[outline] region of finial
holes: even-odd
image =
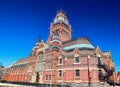
[[[111,52],[112,51],[108,50],[109,54],[111,54]]]
[[[97,45],[97,48],[99,48],[99,45]]]
[[[57,14],[59,11],[57,7],[57,9]]]
[[[63,11],[61,6],[60,11]]]
[[[38,43],[41,43],[41,37],[39,35],[38,39]]]
[[[67,12],[63,11],[62,6],[59,11],[57,8],[57,14],[61,12],[65,15],[67,14],[65,13]]]

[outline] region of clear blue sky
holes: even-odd
[[[98,44],[101,49],[101,51],[106,51],[110,50],[112,54],[112,57],[115,63],[116,69],[118,71],[120,71],[120,4],[119,0],[0,0],[0,62],[5,66],[7,66],[11,64],[20,58],[28,57],[37,40],[39,36],[45,41],[47,40],[49,33],[49,27],[51,22],[55,16],[57,11],[61,8],[65,11],[66,11],[69,21],[72,26],[72,31],[73,29],[72,36],[73,38],[78,37],[85,36],[89,37],[90,40],[95,47],[96,47]]]

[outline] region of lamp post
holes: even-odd
[[[88,70],[88,85],[91,86],[91,85],[90,78],[91,80],[90,73],[90,58],[89,54],[87,58]]]

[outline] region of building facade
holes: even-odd
[[[6,80],[12,82],[27,82],[31,83],[50,84],[55,84],[74,85],[80,85],[84,84],[91,85],[95,84],[98,85],[102,84],[105,85],[115,84],[118,83],[118,76],[115,70],[114,62],[113,62],[110,51],[105,52],[101,52],[100,48],[98,46],[96,47],[93,46],[88,38],[84,37],[73,39],[71,34],[72,30],[66,15],[66,13],[61,10],[57,12],[56,16],[53,21],[50,25],[50,33],[47,41],[45,42],[39,38],[34,48],[33,48],[30,56],[26,58],[20,59],[13,64],[12,65],[12,66],[7,69],[7,73],[4,76],[4,80]]]
[[[3,77],[4,71],[4,66],[0,65],[0,81]]]

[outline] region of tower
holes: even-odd
[[[50,34],[47,42],[49,45],[51,41],[53,36],[54,36],[54,32],[57,31],[58,31],[58,34],[60,38],[61,42],[65,42],[71,40],[71,25],[70,25],[65,12],[61,10],[59,10],[56,15],[56,16],[50,26]]]

